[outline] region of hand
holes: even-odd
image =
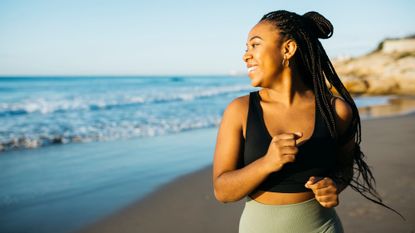
[[[307,182],[306,181],[305,187],[311,189],[315,195],[316,200],[320,203],[323,207],[330,208],[337,206],[339,203],[338,198],[337,187],[333,180],[330,178],[326,177],[324,178],[311,176]]]
[[[295,133],[286,133],[277,135],[273,137],[271,141],[267,152],[264,158],[268,167],[269,167],[272,172],[280,170],[284,164],[295,161],[295,157],[298,152],[298,149],[296,145],[296,140],[302,137],[302,132],[297,132]]]

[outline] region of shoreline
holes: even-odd
[[[185,132],[175,135],[167,135],[160,137],[141,139],[133,139],[103,142],[93,142],[85,144],[71,144],[46,147],[35,150],[13,151],[5,156],[0,156],[0,195],[0,232],[30,232],[34,230],[45,233],[73,232],[111,214],[129,205],[179,176],[203,167],[211,162],[212,147],[216,133],[214,129],[203,129]]]
[[[358,108],[360,116],[362,120],[371,119],[400,116],[407,115],[415,112],[415,96],[407,95],[386,95],[384,96],[376,96],[380,98],[386,98],[386,100],[381,100],[379,104],[368,105],[364,103],[363,106]],[[42,142],[37,139],[27,138],[21,138],[5,142],[0,142],[0,156],[9,153],[7,152],[30,150],[34,150],[51,146],[57,146],[61,145],[97,142],[103,142],[108,140],[99,140],[85,141],[80,137],[69,140],[61,135],[60,137],[50,138],[42,146]],[[215,129],[219,126],[212,126],[204,128],[196,128],[173,133],[164,134],[155,136],[173,135],[193,130],[205,130],[203,129],[211,130]],[[149,137],[139,137],[131,137],[115,139],[109,139],[108,141],[112,142],[120,140],[139,140],[149,138]],[[367,97],[371,98],[372,96],[357,96],[362,98]],[[362,101],[366,102],[367,100]]]
[[[414,232],[415,212],[413,205],[415,199],[411,193],[415,193],[414,170],[415,163],[412,156],[415,152],[413,144],[415,137],[415,113],[409,114],[362,120],[362,139],[361,148],[364,153],[377,181],[377,190],[383,198],[385,203],[396,209],[404,215],[407,221],[403,222],[399,216],[384,208],[366,200],[348,187],[340,196],[340,204],[336,209],[341,219],[346,232]],[[85,233],[100,232],[167,232],[173,229],[177,232],[237,232],[239,219],[244,203],[244,199],[237,202],[224,204],[218,202],[214,197],[211,180],[212,164],[203,168],[176,178],[167,184],[162,186],[125,208],[78,231]]]
[[[362,120],[366,120],[379,119],[394,117],[415,114],[415,96],[403,95],[393,95],[388,97],[389,98],[386,104],[359,107],[359,114]]]

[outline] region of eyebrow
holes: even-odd
[[[249,41],[254,40],[252,39],[258,38],[262,40],[264,40],[259,36],[254,36],[250,38]],[[247,42],[246,45],[248,45]]]

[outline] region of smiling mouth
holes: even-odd
[[[253,71],[257,69],[257,66],[253,66],[248,68],[248,73]]]

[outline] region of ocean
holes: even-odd
[[[223,77],[208,78],[156,77],[142,77],[138,78],[126,77],[73,77],[39,78],[0,78],[0,146],[4,150],[22,148],[33,148],[56,144],[110,140],[124,138],[157,136],[201,128],[215,127],[220,121],[222,106],[232,98],[251,90],[247,79]]]
[[[187,77],[0,77],[0,232],[73,232],[116,211],[141,198],[172,179],[211,164],[217,128],[226,105],[233,99],[257,89],[250,86],[249,77],[219,76]],[[358,107],[388,104],[389,96],[355,97]]]
[[[6,77],[0,78],[0,151],[25,148],[36,148],[56,144],[64,144],[76,142],[104,141],[138,137],[152,137],[203,128],[212,128],[218,126],[223,110],[232,99],[257,89],[250,86],[249,77],[216,76],[212,77],[204,77],[30,77]],[[388,97],[372,97],[356,98],[358,107],[387,103]]]

